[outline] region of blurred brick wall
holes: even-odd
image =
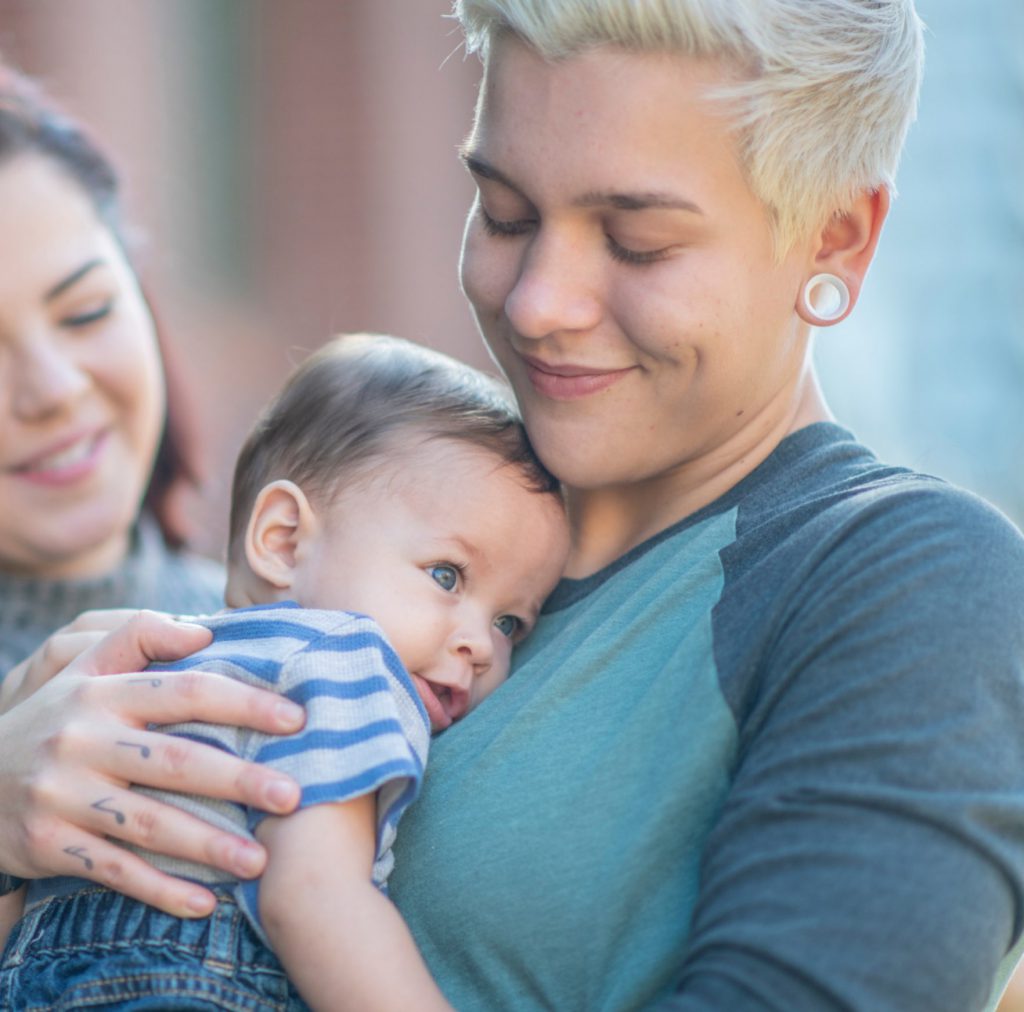
[[[195,508],[201,549],[219,554],[226,526],[226,497],[231,461],[255,413],[301,354],[339,330],[368,329],[407,335],[482,366],[488,365],[456,282],[458,243],[472,188],[454,153],[468,126],[480,68],[464,58],[444,0],[0,0],[0,54],[42,81],[58,100],[92,127],[123,169],[130,220],[140,227],[139,263],[162,319],[183,359],[208,457],[209,485]]]

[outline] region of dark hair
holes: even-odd
[[[485,449],[520,471],[530,491],[560,495],[560,485],[534,454],[510,392],[501,382],[445,355],[401,339],[381,335],[357,334],[338,336],[315,353],[291,374],[283,389],[260,416],[238,456],[233,480],[228,559],[230,563],[239,549],[257,494],[267,483],[281,479],[293,480],[314,501],[365,475],[368,465],[394,452],[400,435],[465,441]]]
[[[0,166],[20,155],[36,155],[49,159],[77,184],[92,203],[98,217],[112,233],[131,262],[122,232],[118,177],[112,162],[81,126],[50,102],[34,82],[0,61]],[[187,525],[176,503],[176,494],[182,487],[198,485],[197,443],[186,422],[191,416],[182,403],[182,385],[163,333],[154,315],[154,324],[167,390],[167,411],[152,473],[143,501],[143,508],[154,516],[168,545],[179,548],[187,539]],[[152,304],[143,292],[152,314]]]

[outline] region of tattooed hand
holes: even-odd
[[[210,864],[245,878],[260,873],[266,857],[261,847],[214,828],[185,813],[127,789],[133,783],[226,798],[284,815],[298,803],[298,785],[274,771],[250,764],[208,746],[146,730],[149,725],[194,720],[240,725],[275,733],[290,733],[302,726],[302,710],[278,696],[214,674],[184,671],[150,676],[138,672],[152,660],[176,660],[208,644],[209,630],[143,611],[93,645],[96,627],[74,631],[87,649],[54,678],[46,670],[69,644],[50,647],[50,661],[25,668],[16,694],[19,700],[30,682],[40,687],[0,717],[0,871],[24,877],[70,874],[90,878],[179,916],[202,915],[213,909],[213,895],[201,887],[158,872],[139,857],[107,841],[106,836],[124,839],[153,850]]]
[[[7,711],[28,697],[88,649],[101,641],[106,634],[118,628],[141,613],[136,609],[107,609],[84,612],[73,621],[55,632],[30,656],[8,672],[0,684],[0,714]]]

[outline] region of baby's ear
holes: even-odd
[[[277,480],[263,487],[257,496],[251,514],[245,537],[245,553],[248,564],[255,574],[277,589],[286,590],[291,588],[295,579],[297,554],[303,541],[315,533],[317,525],[316,515],[302,489],[290,480]]]

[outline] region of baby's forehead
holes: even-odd
[[[367,502],[379,504],[382,517],[388,508],[400,503],[423,529],[431,529],[438,538],[475,540],[497,533],[509,538],[524,534],[523,526],[565,525],[564,508],[560,493],[539,484],[537,473],[526,464],[509,460],[488,447],[449,438],[419,439],[393,442],[386,451],[367,459],[321,496],[321,505],[336,506],[342,511],[358,497],[363,517],[373,518],[373,511],[366,512]]]

